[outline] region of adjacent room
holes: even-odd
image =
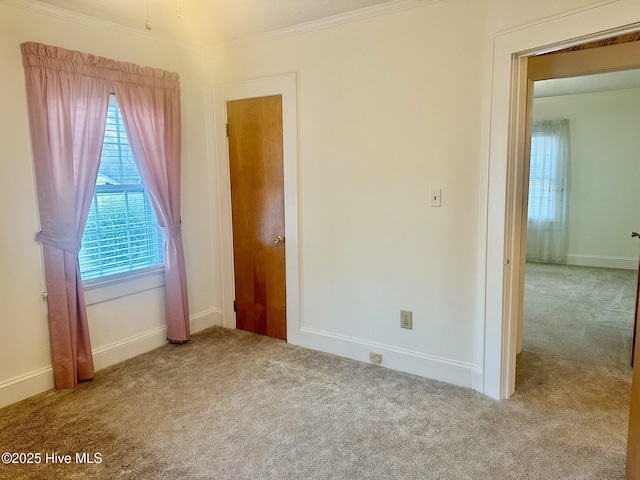
[[[630,370],[636,298],[638,267],[638,241],[630,235],[637,229],[639,217],[635,201],[638,190],[634,180],[640,177],[640,165],[637,161],[640,142],[637,132],[640,128],[640,79],[637,69],[603,74],[540,81],[535,84],[530,170],[524,307],[522,348],[527,351],[554,355],[603,366]]]
[[[0,0],[0,178],[2,231],[0,241],[0,478],[49,478],[336,478],[542,478],[639,478],[638,384],[629,365],[636,291],[638,208],[634,188],[638,178],[640,83],[622,88],[538,96],[532,139],[546,128],[568,131],[563,232],[549,246],[539,209],[532,214],[527,240],[545,248],[528,248],[523,306],[516,287],[525,277],[517,261],[518,197],[524,184],[521,119],[526,91],[526,59],[588,43],[604,57],[621,48],[630,55],[629,65],[640,69],[640,0],[330,0],[321,2],[293,0]],[[606,64],[603,73],[622,68]]]

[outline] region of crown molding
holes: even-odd
[[[536,20],[502,30],[494,34],[494,38],[508,35],[512,33],[556,20],[571,16],[588,10],[595,9],[614,3],[620,2],[622,0],[600,0],[593,3],[570,10]]]
[[[33,0],[0,0],[0,4],[28,11],[58,19],[78,24],[84,26],[104,28],[131,35],[147,40],[151,39],[156,42],[162,43],[170,47],[192,51],[197,49],[203,45],[190,44],[181,42],[146,31],[139,30],[132,27],[122,25],[65,9]]]
[[[299,24],[294,26],[281,28],[264,33],[245,37],[225,42],[221,42],[210,46],[214,48],[232,48],[241,47],[302,34],[316,30],[337,26],[383,15],[395,12],[440,2],[445,0],[395,0],[381,4],[375,5],[357,10],[343,13]]]

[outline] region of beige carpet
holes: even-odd
[[[612,366],[626,370],[630,369],[631,346],[634,317],[637,271],[562,265],[527,263],[525,271],[525,288],[523,326],[523,350],[556,355],[599,365]]]
[[[96,378],[73,391],[48,392],[0,410],[0,450],[10,452],[102,453],[101,465],[0,465],[0,479],[60,478],[96,479],[600,479],[623,479],[630,375],[619,369],[580,364],[550,356],[526,353],[519,358],[517,394],[509,401],[495,402],[473,391],[297,347],[282,342],[238,331],[213,328],[194,336],[186,345],[169,345],[97,373]]]

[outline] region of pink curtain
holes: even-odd
[[[113,83],[134,158],[164,237],[164,248],[165,296],[167,323],[167,337],[171,342],[180,343],[189,340],[189,318],[185,264],[181,231],[180,202],[180,163],[181,137],[179,83],[177,74],[153,69],[139,70],[134,69],[128,78],[123,77]]]
[[[84,298],[78,261],[81,239],[88,215],[98,170],[104,134],[110,89],[110,82],[93,74],[95,67],[92,56],[31,42],[21,44],[25,70],[32,143],[41,227],[36,239],[43,244],[44,261],[55,384],[58,389],[75,387],[79,381],[91,379],[94,371]]]
[[[168,339],[174,342],[183,342],[189,339],[189,319],[185,267],[180,220],[180,120],[179,79],[177,74],[33,42],[21,44],[25,70],[41,229],[36,238],[43,246],[54,374],[57,388],[72,388],[79,382],[93,377],[93,364],[86,311],[78,261],[78,255],[98,172],[111,88],[116,90],[135,159],[165,239],[164,252]]]

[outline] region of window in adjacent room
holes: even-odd
[[[82,240],[82,248],[79,254],[79,261],[82,279],[87,280],[102,278],[107,276],[157,267],[163,265],[163,256],[162,251],[163,239],[133,158],[116,98],[112,94],[109,106],[99,170],[92,202]]]
[[[566,186],[566,172],[568,133],[568,121],[547,121],[534,123],[531,138],[529,191],[528,208],[528,221],[533,222],[548,222],[563,221]]]
[[[564,120],[534,122],[531,135],[530,168],[526,255],[528,261],[555,263],[563,263],[566,259],[566,215],[567,167],[569,151],[569,122]]]

